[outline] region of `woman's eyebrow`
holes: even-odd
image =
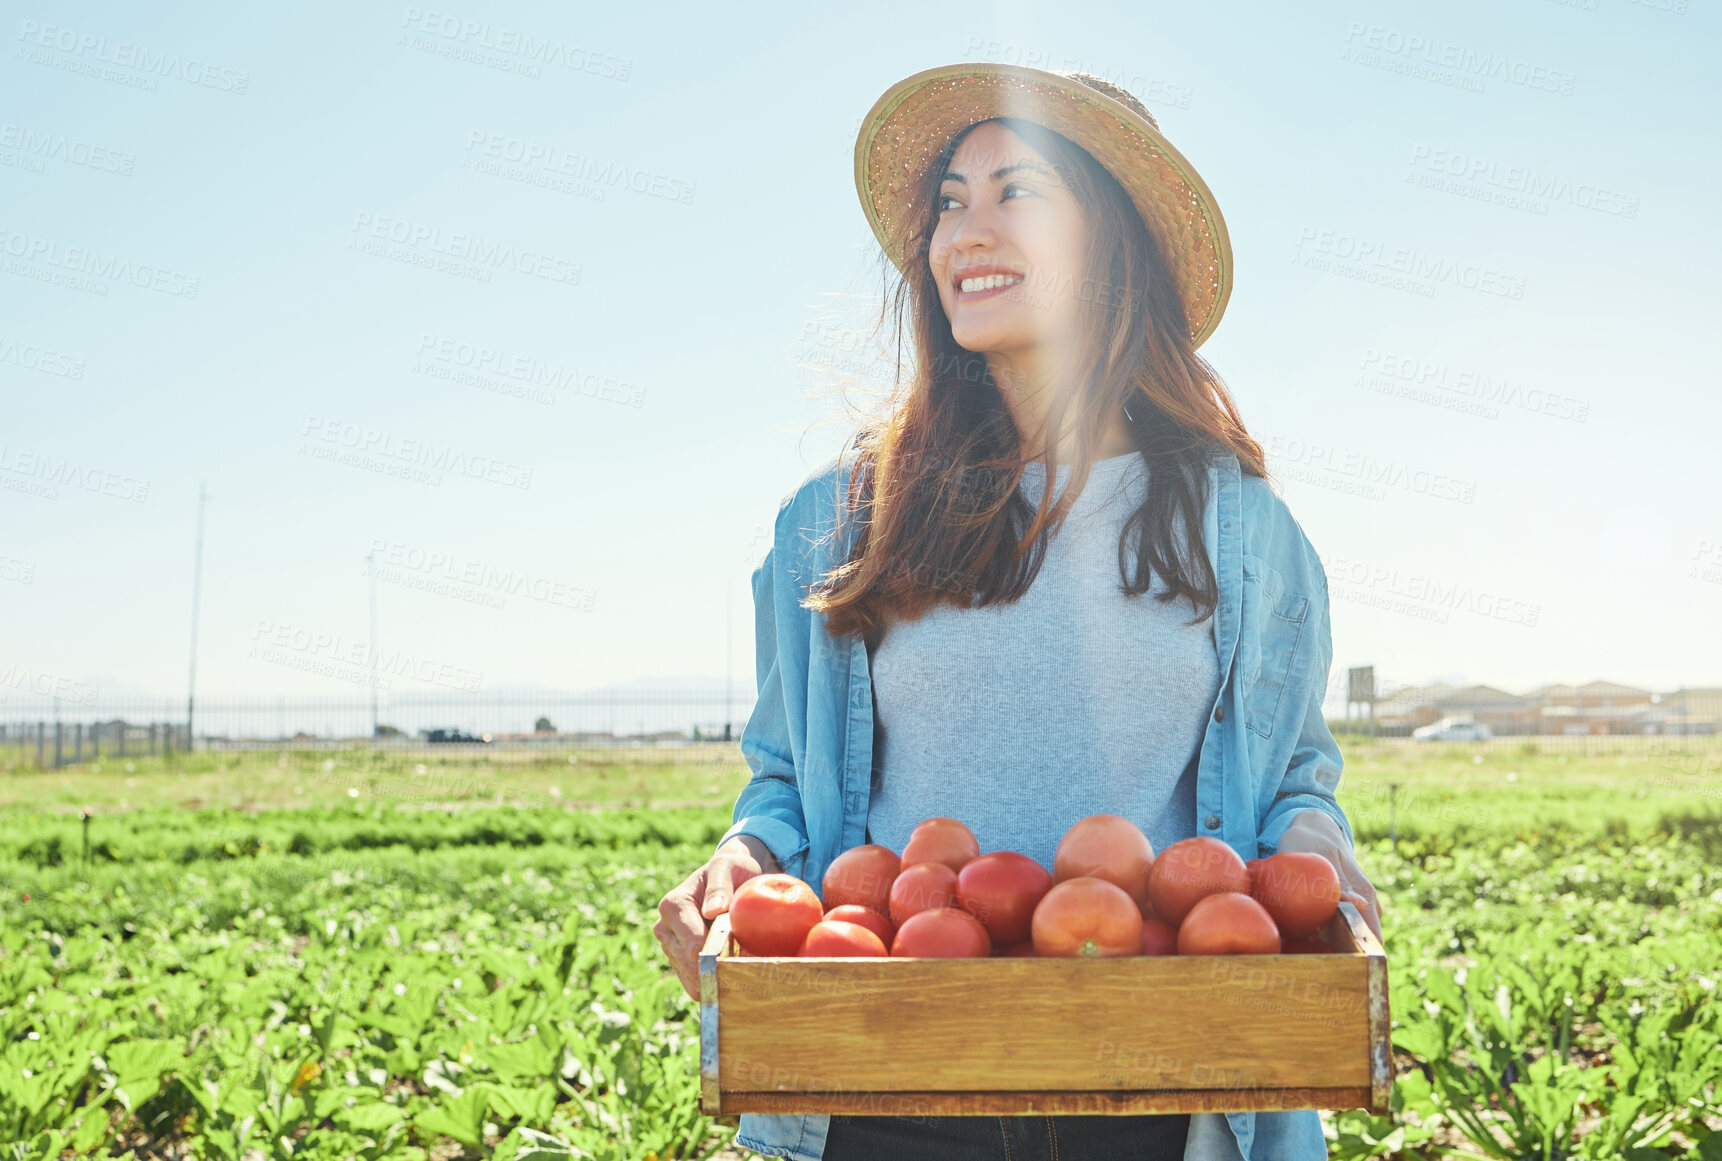
[[[1026,170],[1044,174],[1050,172],[1044,164],[1032,160],[1024,159],[1001,167],[993,171],[991,175],[992,180],[997,181],[1017,171]],[[967,185],[966,177],[953,170],[947,170],[940,181],[953,181]]]

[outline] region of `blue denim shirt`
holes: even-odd
[[[1229,450],[1212,459],[1204,541],[1219,584],[1215,628],[1222,677],[1197,760],[1197,832],[1219,837],[1246,859],[1273,853],[1296,812],[1315,808],[1332,816],[1350,840],[1351,829],[1335,798],[1344,760],[1321,712],[1332,654],[1326,571],[1300,526],[1263,478],[1244,475]],[[744,833],[766,844],[785,871],[817,887],[837,854],[863,843],[869,802],[874,732],[869,655],[860,636],[836,638],[825,630],[824,615],[800,607],[809,586],[847,557],[852,521],[839,544],[837,515],[855,456],[850,448],[810,474],[779,506],[772,546],[752,577],[756,611],[757,704],[740,737],[740,748],[754,775],[739,795],[726,839]],[[1307,1161],[1327,1155],[1317,1112],[1295,1111],[1193,1115],[1186,1161]],[[829,1116],[742,1114],[736,1143],[765,1155],[821,1161]]]

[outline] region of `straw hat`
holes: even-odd
[[[900,271],[905,269],[909,256],[895,251],[893,233],[905,214],[919,211],[912,203],[926,169],[960,130],[991,117],[1011,116],[1033,121],[1061,134],[1085,149],[1122,184],[1163,249],[1181,295],[1196,347],[1216,328],[1232,289],[1232,255],[1226,228],[1211,192],[1189,161],[1162,136],[1153,117],[1131,92],[1091,74],[1050,72],[1027,67],[977,62],[942,66],[915,74],[888,88],[863,120],[855,147],[855,177],[862,204],[877,239]]]

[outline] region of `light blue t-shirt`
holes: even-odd
[[[1220,668],[1212,617],[1192,627],[1192,603],[1122,595],[1118,548],[1123,522],[1145,497],[1146,468],[1137,452],[1097,461],[1026,594],[1016,603],[966,609],[939,603],[916,621],[890,621],[871,658],[876,730],[875,762],[867,828],[868,840],[901,852],[914,826],[930,816],[953,816],[973,829],[983,853],[1007,849],[1027,854],[1051,871],[1058,842],[1073,823],[1096,812],[1124,815],[1143,829],[1157,854],[1170,843],[1197,834],[1194,769],[1209,710],[1217,699]],[[1033,507],[1044,489],[1045,465],[1031,461],[1022,482],[1022,495]],[[1055,495],[1068,483],[1070,464],[1059,465]],[[1165,592],[1164,580],[1155,574],[1152,592]]]

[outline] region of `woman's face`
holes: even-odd
[[[1080,288],[1085,285],[1088,225],[1080,204],[1049,162],[1003,124],[992,122],[979,125],[965,137],[953,155],[939,189],[929,263],[956,342],[969,351],[1006,353],[1068,340],[1075,332]]]

